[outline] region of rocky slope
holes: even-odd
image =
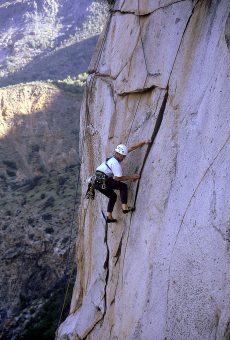
[[[68,263],[68,269],[73,260],[67,259],[68,252],[73,257],[73,244],[76,233],[75,223],[73,223],[74,208],[78,201],[76,194],[77,175],[79,171],[78,140],[79,132],[79,114],[83,88],[76,87],[75,93],[64,90],[48,83],[35,82],[22,85],[17,85],[0,89],[0,135],[1,139],[0,150],[0,254],[1,264],[0,287],[0,329],[7,333],[10,328],[22,330],[31,317],[37,313],[52,292],[59,284],[63,277]],[[13,339],[12,335],[7,334],[9,338]]]
[[[7,0],[1,1],[0,8],[0,28],[1,32],[0,43],[0,86],[36,80],[59,79],[65,79],[68,75],[74,76],[86,70],[94,47],[97,39],[96,35],[100,33],[104,24],[106,15],[108,10],[107,2],[102,0],[80,0],[76,1],[68,0],[63,1],[59,0],[20,0],[12,1]]]
[[[99,163],[112,153],[116,144],[121,142],[129,144],[144,138],[152,138],[152,144],[130,154],[123,165],[125,173],[139,172],[141,176],[139,183],[130,183],[130,203],[135,203],[136,211],[130,216],[123,216],[118,202],[115,212],[119,222],[115,225],[106,226],[101,212],[106,210],[106,199],[97,193],[96,200],[88,204],[82,198],[77,247],[78,273],[73,294],[70,314],[58,331],[57,339],[176,339],[208,339],[230,339],[229,239],[230,229],[229,225],[230,115],[229,95],[230,87],[230,4],[228,0],[186,0],[182,1],[168,0],[157,1],[131,0],[117,0],[111,17],[97,46],[97,51],[91,63],[86,96],[82,110],[81,135],[81,150],[83,162],[81,173],[83,183]]]
[[[77,89],[78,93],[73,93],[64,91],[51,84],[41,83],[30,83],[32,84],[18,85],[0,89],[0,133],[2,140],[0,148],[0,170],[3,175],[10,172],[6,170],[11,166],[6,162],[13,161],[17,164],[10,167],[15,169],[15,175],[11,177],[19,180],[32,176],[40,175],[44,172],[54,169],[62,169],[66,166],[78,162],[78,145],[79,123],[79,111],[82,89]]]

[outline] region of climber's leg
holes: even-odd
[[[118,220],[113,219],[112,213],[117,199],[117,194],[110,188],[108,188],[108,184],[106,189],[97,188],[98,192],[99,191],[107,197],[109,198],[109,200],[107,208],[107,222],[115,222]]]
[[[128,189],[127,185],[123,182],[118,181],[113,179],[114,178],[109,178],[107,181],[107,188],[115,190],[119,190],[120,192],[120,196],[122,204],[127,204],[128,196]]]
[[[123,213],[127,213],[132,212],[136,209],[134,208],[128,207],[127,203],[128,201],[128,188],[126,183],[119,181],[112,179],[114,178],[109,178],[107,184],[108,187],[113,189],[121,191],[120,192],[120,196],[122,204],[122,209]]]

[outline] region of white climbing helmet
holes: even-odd
[[[126,156],[128,153],[128,148],[123,144],[119,144],[115,149],[116,152],[122,155]]]

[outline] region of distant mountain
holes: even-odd
[[[103,27],[108,13],[108,5],[107,1],[99,0],[80,0],[76,1],[70,0],[36,0],[32,1],[24,0],[6,0],[1,2],[0,7],[0,86],[36,80],[58,79],[62,79],[68,76],[75,76],[87,69],[97,38]]]

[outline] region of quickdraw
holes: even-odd
[[[96,171],[95,175],[94,175],[88,179],[88,183],[89,182],[87,191],[85,197],[92,200],[95,198],[95,187],[96,189],[99,188],[105,190],[106,188],[106,184],[108,177],[107,175],[102,172],[98,171]]]
[[[87,191],[85,197],[85,198],[90,200],[94,200],[95,196],[95,188],[93,184],[91,183],[89,183],[88,186]]]
[[[98,171],[97,170],[95,174],[92,178],[91,183],[92,181],[96,189],[97,187],[102,189],[104,189],[102,190],[106,189],[106,182],[108,178],[108,176],[102,172]]]

